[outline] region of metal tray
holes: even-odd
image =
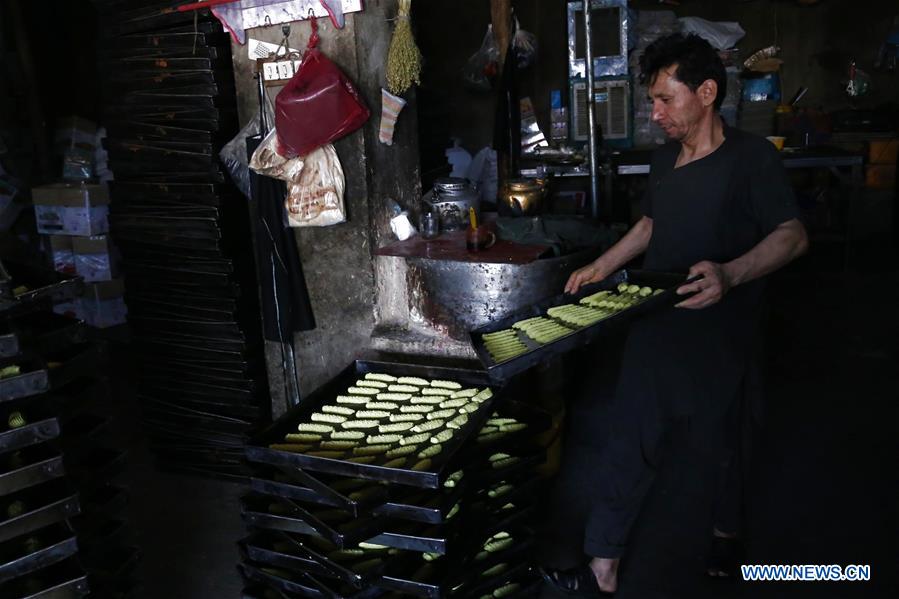
[[[0,295],[0,314],[8,316],[15,316],[33,310],[43,308],[55,303],[75,298],[81,294],[83,287],[83,280],[79,277],[66,275],[47,269],[4,258],[2,263],[11,278],[10,286],[14,287],[22,285],[27,287],[29,291],[13,296]]]
[[[18,341],[19,350],[23,348],[40,355],[63,349],[75,344],[85,342],[87,337],[86,327],[83,321],[77,320],[56,313],[42,311],[25,315],[17,318],[10,324]],[[0,352],[2,352],[5,335],[0,340]]]
[[[78,345],[74,345],[59,351],[44,354],[48,363],[55,362],[60,365],[48,370],[50,385],[56,390],[80,378],[87,377],[96,377],[108,360],[106,345],[98,343],[84,343]]]
[[[392,568],[389,564],[385,573],[375,584],[385,589],[429,599],[441,599],[449,597],[471,596],[470,590],[499,585],[505,580],[515,577],[528,567],[527,557],[534,545],[533,533],[519,527],[515,532],[516,543],[508,549],[491,556],[482,561],[474,561],[473,552],[457,558],[446,556],[434,562],[425,562],[419,558],[413,561],[399,562],[400,568]],[[506,561],[519,565],[491,577],[482,579],[479,572]]]
[[[368,599],[384,594],[384,590],[372,586],[354,593],[349,592],[339,589],[331,589],[322,581],[308,574],[293,574],[287,571],[273,570],[265,571],[260,567],[252,563],[246,562],[238,567],[248,579],[268,585],[283,593],[316,599]]]
[[[67,523],[63,523],[50,526],[31,535],[39,544],[37,550],[29,552],[25,547],[24,539],[20,538],[12,539],[0,545],[0,584],[50,566],[62,561],[75,554],[78,550],[78,544],[74,533]]]
[[[8,496],[7,500],[9,505],[17,501],[23,501],[26,511],[18,516],[0,521],[0,543],[34,531],[77,515],[80,508],[77,494],[71,491],[63,480],[49,482],[29,488]]]
[[[326,475],[313,476],[299,469],[288,469],[281,470],[273,469],[269,472],[260,472],[258,465],[254,470],[254,475],[251,481],[251,489],[260,494],[342,509],[355,516],[370,513],[372,509],[387,500],[387,490],[378,483],[362,479],[342,479],[346,480],[359,481],[359,488],[354,491],[377,486],[376,493],[357,500],[350,498],[350,493],[341,492],[332,487],[335,481],[343,478]]]
[[[74,521],[76,529],[80,533],[82,528],[91,529],[91,525],[101,520],[105,522],[109,518],[123,510],[128,504],[128,495],[126,489],[115,485],[107,484],[102,487],[90,490],[80,495],[81,514]]]
[[[0,434],[0,453],[12,451],[39,444],[58,437],[60,433],[60,427],[57,418],[52,417],[35,421],[21,427],[5,431]]]
[[[623,325],[631,319],[647,312],[672,306],[684,298],[676,295],[676,289],[686,281],[686,275],[636,270],[620,270],[601,282],[584,286],[575,295],[560,294],[514,312],[501,319],[470,332],[471,342],[481,362],[485,367],[491,379],[495,381],[504,381],[552,357],[563,354],[592,342],[611,328]],[[614,289],[622,282],[666,290],[632,307],[594,324],[574,331],[548,344],[541,345],[528,339],[522,339],[529,349],[526,353],[498,364],[494,362],[481,339],[484,334],[510,328],[518,321],[535,316],[546,316],[546,310],[551,307],[572,303],[576,304],[583,298],[600,291]]]
[[[71,452],[66,452],[65,458],[66,468],[71,480],[82,492],[103,486],[116,476],[124,467],[127,456],[126,452],[100,447],[92,447],[78,452],[82,455],[73,456]]]
[[[353,547],[362,541],[403,550],[447,554],[453,547],[464,548],[471,545],[470,530],[497,531],[509,527],[530,516],[533,510],[528,508],[513,512],[501,520],[491,519],[492,514],[472,511],[460,515],[458,520],[451,525],[432,525],[423,528],[420,523],[397,521],[384,518],[369,518],[363,523],[357,524],[360,530],[389,529],[367,538],[360,534],[342,535],[327,531],[317,522],[313,525],[304,519],[305,515],[296,510],[293,502],[250,494],[241,499],[243,520],[250,526],[257,529],[281,531],[324,538],[342,548]],[[273,514],[269,508],[275,504],[282,513]],[[359,523],[360,518],[353,523]]]
[[[15,331],[0,333],[0,358],[13,357],[20,353],[19,339]]]
[[[3,471],[0,475],[0,496],[6,496],[22,490],[54,479],[64,475],[65,471],[62,456],[45,444],[27,448],[18,453],[11,453],[0,457]]]
[[[292,466],[307,470],[435,489],[440,487],[446,475],[446,466],[471,434],[479,430],[491,413],[491,403],[503,394],[501,390],[494,388],[494,397],[486,401],[445,447],[439,457],[433,459],[431,471],[414,471],[410,469],[386,468],[382,464],[386,458],[371,464],[362,464],[270,449],[269,444],[282,442],[287,433],[295,431],[298,422],[306,422],[310,414],[345,390],[351,382],[369,372],[377,372],[400,376],[418,376],[424,378],[456,381],[464,385],[489,386],[490,382],[483,371],[477,371],[383,362],[357,361],[348,367],[339,375],[307,397],[302,404],[290,410],[281,418],[252,441],[247,448],[247,457],[249,461],[284,467]]]
[[[42,363],[33,358],[15,359],[22,369],[22,374],[0,380],[0,403],[32,396],[48,391],[50,387],[48,372]]]
[[[246,509],[245,514],[265,514],[280,521],[289,520],[294,521],[292,532],[297,532],[323,537],[340,548],[351,548],[383,532],[387,523],[386,519],[367,516],[359,516],[337,509],[324,509],[319,506],[302,504],[298,501],[281,497],[261,496],[251,494],[241,499]],[[337,514],[343,520],[339,522],[327,521],[323,515],[327,513]],[[264,518],[259,521],[270,521]],[[281,527],[277,530],[287,530]]]
[[[77,558],[73,557],[40,571],[39,576],[18,578],[0,586],[0,596],[11,599],[76,599],[86,596],[90,590],[86,574],[78,563]],[[37,587],[31,585],[29,581],[37,581]]]
[[[324,540],[316,539],[316,547],[310,547],[314,543],[308,538],[300,539],[289,533],[281,532],[257,532],[240,542],[248,558],[252,561],[296,572],[307,573],[326,578],[333,578],[356,589],[361,589],[369,585],[381,575],[385,564],[361,574],[356,572],[346,563],[341,563],[327,557],[330,552],[340,549]],[[364,560],[376,555],[373,553],[360,559]],[[385,555],[386,561],[391,560],[395,557]]]

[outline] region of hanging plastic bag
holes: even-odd
[[[220,158],[228,171],[234,183],[249,200],[251,197],[251,189],[249,167],[246,142],[247,138],[258,135],[260,131],[260,119],[261,113],[257,112],[253,119],[248,122],[234,138],[225,145],[219,153]],[[273,112],[270,102],[265,102],[267,123],[273,122]]]
[[[297,72],[277,96],[275,121],[279,144],[278,153],[289,158],[306,155],[316,149],[340,138],[361,127],[369,117],[370,113],[354,86],[341,70],[316,48],[319,40],[316,21],[311,19],[313,33],[308,43],[306,52]]]
[[[249,167],[258,174],[290,182],[296,182],[299,178],[304,162],[302,157],[288,158],[281,155],[278,151],[277,129],[272,129],[262,141],[251,157]]]
[[[346,220],[344,200],[345,179],[339,159],[333,145],[328,144],[315,150],[306,156],[298,180],[288,184],[288,195],[285,201],[289,227],[299,227],[326,226],[340,223]]]
[[[531,66],[536,60],[538,43],[535,35],[520,28],[520,24],[516,16],[514,19],[515,32],[512,42],[512,47],[516,60],[518,70]]]
[[[469,59],[463,73],[464,80],[469,87],[478,91],[490,91],[497,76],[500,53],[493,32],[492,25],[488,25],[487,30],[479,50],[473,55]]]

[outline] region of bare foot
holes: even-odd
[[[597,558],[593,558],[589,565],[595,576],[600,590],[610,593],[614,593],[617,589],[617,572],[620,560],[619,559]]]

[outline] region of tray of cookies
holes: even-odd
[[[283,469],[292,468],[433,489],[439,488],[449,472],[447,467],[467,439],[473,437],[491,416],[495,393],[485,372],[481,371],[386,362],[356,361],[251,441],[246,450],[249,462],[268,464]]]

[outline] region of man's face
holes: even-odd
[[[653,103],[652,120],[662,128],[668,137],[674,140],[681,141],[688,137],[698,124],[710,106],[702,99],[703,91],[702,85],[695,92],[674,77],[678,66],[674,64],[659,71],[649,89],[649,93]]]

